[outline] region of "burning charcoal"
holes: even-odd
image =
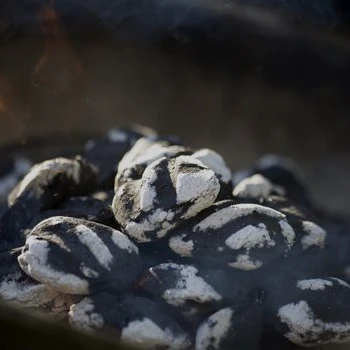
[[[233,191],[233,195],[238,198],[257,199],[267,199],[270,195],[275,194],[284,195],[285,190],[281,187],[273,184],[267,179],[259,174],[257,174],[246,178],[239,182],[235,187]]]
[[[21,269],[16,258],[20,255],[21,248],[0,254],[0,298],[2,301],[12,305],[28,308],[40,309],[57,317],[64,317],[72,303],[80,300],[75,297],[62,294],[44,285],[37,282],[24,273]]]
[[[129,181],[117,190],[113,203],[113,209],[116,219],[124,228],[127,234],[139,242],[150,242],[164,237],[180,221],[194,216],[214,202],[220,190],[219,182],[212,170],[207,168],[198,160],[190,156],[181,156],[170,159],[162,158],[150,164],[144,172],[140,180]]]
[[[221,189],[220,191],[219,198],[224,199],[231,198],[232,187],[232,183],[231,179],[232,175],[230,170],[227,166],[224,160],[221,155],[214,151],[209,149],[200,149],[191,155],[200,161],[204,164],[204,165],[213,170],[220,182]]]
[[[199,318],[203,319],[202,314],[207,314],[216,310],[224,305],[235,305],[239,306],[255,302],[258,298],[258,289],[254,287],[252,283],[245,274],[238,271],[235,273],[230,270],[203,268],[198,268],[192,265],[180,265],[172,263],[165,263],[151,268],[142,275],[138,284],[139,288],[156,297],[162,299],[168,304],[180,310],[184,316],[194,322]]]
[[[150,137],[143,137],[137,141],[130,151],[127,153],[119,163],[117,175],[115,181],[115,191],[116,193],[120,186],[130,180],[140,179],[144,171],[149,164],[164,157],[169,158],[182,155],[187,155],[191,153],[190,150],[182,146],[175,144],[170,140],[162,138]]]
[[[26,240],[26,244],[18,260],[22,269],[33,278],[63,293],[76,294],[87,294],[108,287],[118,292],[128,288],[141,271],[142,266],[137,247],[123,234],[106,226],[80,219],[64,217],[53,217],[42,222],[36,226]]]
[[[14,189],[9,196],[9,205],[11,206],[23,198],[35,198],[40,205],[40,209],[47,209],[52,207],[68,197],[86,193],[90,193],[94,190],[96,182],[96,170],[88,163],[80,157],[76,157],[75,159],[59,158],[48,160],[34,166],[24,178]]]
[[[293,247],[301,247],[302,250],[307,250],[311,248],[316,248],[323,249],[325,246],[327,235],[326,231],[312,220],[317,220],[317,215],[308,208],[298,205],[296,205],[284,197],[272,195],[265,199],[255,200],[254,202],[271,208],[285,214],[288,222],[292,227],[296,234],[296,243]],[[253,200],[249,200],[250,203]]]
[[[9,159],[1,159],[0,178],[0,202],[7,200],[7,197],[11,191],[22,177],[27,173],[31,166],[30,161],[25,158],[21,157]]]
[[[294,243],[295,233],[286,220],[285,215],[270,208],[254,204],[234,204],[230,201],[223,201],[213,205],[211,208],[199,215],[195,223],[179,229],[180,233],[171,237],[169,243],[171,249],[181,256],[192,257],[210,260],[216,263],[223,263],[231,267],[243,270],[254,270],[278,257],[283,256],[290,250]]]
[[[52,208],[70,196],[86,194],[94,190],[96,183],[96,172],[94,168],[80,157],[74,159],[58,158],[52,159],[36,165],[32,169],[14,189],[9,196],[9,203],[10,207],[4,215],[0,223],[0,230],[1,238],[16,245],[22,243],[21,231],[25,229],[35,217],[44,210]]]
[[[101,293],[87,298],[71,307],[69,314],[71,325],[88,331],[102,329],[107,326],[110,329],[116,328],[116,334],[120,335],[120,339],[121,343],[133,346],[137,349],[173,349],[175,350],[188,349],[191,344],[188,336],[180,326],[171,318],[163,307],[153,301],[146,298],[128,294],[121,297],[105,293]]]
[[[99,187],[108,189],[113,187],[114,180],[119,162],[122,158],[130,149],[138,139],[147,135],[152,135],[156,133],[152,130],[147,128],[138,128],[132,129],[119,128],[117,129],[111,129],[106,136],[98,139],[90,140],[85,144],[85,148],[84,157],[90,162],[98,168],[98,181]]]
[[[276,329],[292,342],[300,346],[313,346],[325,344],[346,342],[350,341],[350,286],[340,279],[329,277],[325,278],[321,278],[305,279],[301,279],[288,285],[288,290],[271,292],[270,298],[267,302],[270,314],[274,315],[273,321]]]
[[[234,307],[228,307],[220,310],[213,314],[202,323],[198,329],[196,337],[195,346],[195,350],[230,349],[252,350],[259,349],[259,344],[262,333],[262,313],[259,305],[254,305],[247,308],[237,309]]]

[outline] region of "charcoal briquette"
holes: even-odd
[[[234,305],[239,308],[245,305],[254,303],[258,300],[260,292],[247,275],[239,272],[235,273],[228,269],[218,269],[199,267],[192,265],[187,265],[171,263],[164,263],[151,268],[142,275],[138,283],[138,288],[153,296],[161,299],[181,312],[184,317],[194,322],[199,319],[200,321],[206,315],[226,305]]]
[[[162,158],[147,166],[140,180],[129,181],[119,188],[116,194],[112,205],[116,220],[123,226],[127,234],[139,242],[150,242],[165,237],[170,230],[180,221],[194,216],[201,211],[214,203],[220,190],[219,181],[212,170],[206,167],[198,160],[190,156],[180,156],[170,159]]]
[[[210,315],[199,327],[196,335],[195,346],[195,350],[212,350],[216,349],[221,350],[229,350],[233,349],[246,350],[255,350],[259,349],[259,345],[262,334],[263,325],[262,312],[261,308],[258,304],[244,308],[226,307]]]
[[[37,282],[22,271],[18,263],[17,259],[21,252],[20,248],[19,248],[0,254],[0,300],[10,305],[19,307],[35,309],[40,312],[41,311],[57,318],[65,318],[71,304],[80,300],[79,298],[68,295],[62,294],[46,285]]]
[[[120,186],[130,180],[140,179],[144,171],[149,164],[164,157],[169,158],[182,155],[188,155],[192,153],[189,149],[179,144],[175,144],[170,140],[158,137],[143,137],[136,142],[129,152],[127,152],[120,162],[115,180],[115,191],[117,192]]]
[[[103,225],[80,219],[65,217],[51,217],[35,226],[26,240],[26,244],[18,260],[21,267],[26,273],[34,279],[64,293],[85,295],[102,289],[109,288],[118,292],[127,289],[134,281],[142,269],[142,262],[139,256],[137,247],[123,233]]]
[[[38,215],[44,210],[51,209],[69,197],[74,196],[88,194],[94,191],[96,186],[96,169],[80,157],[76,157],[75,159],[59,158],[48,160],[34,166],[18,185],[13,189],[8,198],[9,208],[1,219],[0,226],[0,239],[9,242],[10,246],[22,245],[24,242],[22,233],[32,221]]]
[[[84,157],[98,169],[98,187],[101,189],[108,189],[113,187],[114,180],[117,170],[119,162],[123,157],[131,148],[138,139],[147,135],[154,134],[156,132],[146,128],[141,129],[139,128],[116,128],[108,131],[108,133],[103,137],[96,139],[89,140],[85,145]]]
[[[234,268],[247,271],[257,269],[277,258],[286,255],[293,245],[295,240],[295,233],[292,227],[288,223],[284,214],[270,208],[255,204],[234,204],[230,201],[223,201],[215,204],[204,213],[198,215],[198,219],[184,226],[169,239],[169,246],[173,251],[181,256],[212,260]]]
[[[70,323],[72,326],[89,331],[107,327],[112,330],[115,329],[115,333],[119,336],[121,343],[132,346],[138,349],[171,349],[175,350],[188,349],[191,344],[189,337],[183,329],[168,315],[166,310],[162,306],[147,298],[131,294],[127,294],[119,297],[108,293],[102,293],[85,298],[79,303],[72,306],[69,313]]]
[[[270,297],[266,304],[270,315],[273,315],[273,323],[276,329],[290,341],[300,346],[313,346],[334,343],[348,342],[350,339],[350,287],[346,282],[334,277],[305,278],[301,277],[287,283],[289,289],[281,288],[280,292],[270,290]],[[283,289],[284,293],[280,293]]]

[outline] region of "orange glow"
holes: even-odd
[[[75,96],[83,87],[87,85],[87,75],[82,65],[70,44],[58,14],[52,6],[46,6],[38,12],[38,19],[42,29],[43,34],[45,38],[45,48],[42,56],[34,68],[35,84],[40,87],[44,87],[48,93],[54,95]]]

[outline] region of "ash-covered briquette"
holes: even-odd
[[[219,181],[212,170],[205,166],[198,160],[191,156],[180,156],[170,159],[162,158],[147,166],[140,180],[129,180],[117,190],[113,203],[113,209],[116,219],[124,228],[127,234],[139,242],[150,242],[165,237],[167,233],[183,220],[194,216],[214,203],[220,191]]]
[[[231,171],[226,164],[226,163],[222,156],[213,150],[206,148],[205,149],[201,149],[193,153],[192,156],[202,162],[206,166],[212,170],[213,170],[216,176],[220,182],[220,192],[217,198],[224,199],[228,199],[232,197],[232,175]]]
[[[1,220],[0,225],[0,236],[3,241],[8,241],[10,246],[15,244],[20,245],[24,243],[23,238],[21,235],[23,230],[44,210],[50,209],[72,196],[89,194],[95,190],[96,186],[96,169],[80,157],[76,157],[75,159],[59,158],[48,160],[34,166],[12,191],[8,198],[9,208]]]
[[[307,188],[304,174],[298,165],[288,158],[276,155],[266,155],[261,158],[255,163],[251,169],[240,171],[233,173],[233,180],[234,186],[237,186],[239,182],[255,174],[259,174],[267,179],[277,188],[283,189],[286,196],[291,200],[310,207],[310,197]]]
[[[118,292],[125,290],[132,284],[142,269],[142,262],[139,256],[137,247],[122,233],[109,227],[84,220],[66,217],[52,217],[36,225],[26,240],[26,244],[18,260],[21,267],[29,276],[63,293],[76,294],[87,294],[108,288]]]
[[[80,297],[62,294],[46,285],[37,282],[27,275],[19,266],[17,259],[23,249],[19,248],[6,252],[0,254],[0,300],[11,305],[27,308],[33,308],[42,310],[46,315],[49,314],[57,318],[66,318],[70,305],[79,301]]]
[[[151,129],[143,127],[136,127],[132,128],[118,128],[109,130],[105,136],[97,139],[90,139],[85,145],[84,156],[91,164],[95,165],[98,170],[98,187],[102,189],[108,189],[113,188],[114,180],[117,171],[118,165],[123,156],[127,153],[139,138],[147,136],[156,135],[155,131]]]
[[[96,169],[82,158],[78,156],[74,159],[62,158],[55,158],[35,165],[17,186],[13,190],[10,194],[8,200],[10,206],[14,205],[15,203],[23,198],[35,198],[40,206],[40,209],[47,209],[67,198],[81,194],[89,194],[94,191],[96,184]]]
[[[260,305],[257,304],[246,307],[226,307],[214,313],[204,320],[198,329],[195,341],[195,350],[210,350],[231,349],[258,350],[263,328],[263,324],[262,311]]]
[[[266,200],[270,196],[274,194],[281,195],[285,195],[285,190],[280,186],[275,185],[271,183],[268,179],[263,176],[259,174],[256,174],[251,176],[244,179],[237,184],[233,190],[233,196],[243,199],[254,199],[258,200],[261,199]]]
[[[312,220],[317,220],[317,216],[310,209],[303,206],[297,205],[285,197],[284,196],[270,195],[265,198],[245,198],[240,199],[234,198],[234,203],[253,203],[268,207],[278,211],[285,215],[288,222],[294,230],[296,234],[294,248],[299,248],[303,250],[314,249],[323,249],[326,244],[327,234],[325,229],[321,227],[321,225]]]
[[[69,313],[69,321],[72,326],[85,330],[89,330],[102,329],[103,327],[114,328],[116,335],[120,337],[120,343],[133,346],[137,349],[170,349],[177,350],[188,349],[191,345],[191,340],[187,334],[168,314],[167,310],[156,302],[149,299],[131,294],[127,294],[122,296],[118,296],[106,293],[101,293],[85,298],[79,303],[72,306]]]
[[[131,149],[121,160],[118,166],[117,174],[115,180],[115,193],[127,181],[140,179],[147,166],[153,162],[158,160],[164,157],[169,159],[176,156],[187,155],[193,153],[190,149],[181,145],[175,140],[162,137],[154,136],[152,137],[143,137],[138,140]]]
[[[226,305],[233,305],[238,308],[248,305],[254,304],[259,298],[260,291],[248,277],[239,272],[228,271],[224,269],[200,268],[193,265],[184,265],[172,263],[165,263],[152,267],[141,276],[138,283],[138,288],[157,298],[162,299],[177,310],[187,319],[196,324],[197,320],[201,320],[207,315]]]
[[[142,136],[150,133],[117,129],[109,132],[106,137],[86,144],[85,154],[94,165],[80,158],[72,159],[56,158],[35,166],[15,188],[9,198],[9,207],[0,217],[0,299],[8,303],[42,311],[47,315],[62,318],[68,318],[67,308],[74,302],[69,312],[70,324],[89,330],[110,330],[123,343],[150,349],[260,349],[268,350],[321,344],[350,341],[350,287],[334,277],[346,276],[350,265],[348,236],[343,228],[348,227],[311,206],[302,175],[293,163],[281,157],[267,156],[258,161],[251,170],[233,174],[218,153],[209,149],[192,150],[173,138],[157,136]],[[261,338],[262,322],[260,307],[263,309],[263,334]],[[272,342],[265,342],[271,334]],[[115,176],[114,188],[111,180]]]
[[[169,245],[174,252],[182,256],[213,261],[215,263],[221,263],[233,268],[247,271],[257,269],[277,258],[286,255],[291,249],[295,241],[295,233],[292,227],[288,223],[284,214],[270,208],[255,204],[234,204],[230,201],[223,201],[215,204],[202,214],[198,215],[198,219],[183,227],[170,238]]]
[[[300,346],[311,346],[350,341],[350,286],[345,282],[337,278],[331,277],[320,277],[318,278],[301,278],[288,284],[289,289],[287,294],[283,295],[277,291],[270,291],[271,295],[266,304],[269,314],[273,316],[273,323],[277,331],[284,335],[290,341]]]

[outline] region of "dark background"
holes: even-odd
[[[0,2],[0,143],[26,143],[33,136],[47,136],[48,143],[74,144],[91,135],[115,126],[136,122],[154,127],[163,133],[178,134],[195,147],[209,146],[221,152],[233,169],[248,166],[260,155],[269,152],[291,156],[304,167],[316,202],[338,215],[349,215],[350,177],[349,131],[350,51],[348,30],[349,6],[348,1],[291,1],[273,0],[229,1],[87,0],[64,1],[15,0]],[[241,3],[257,5],[250,8]]]

